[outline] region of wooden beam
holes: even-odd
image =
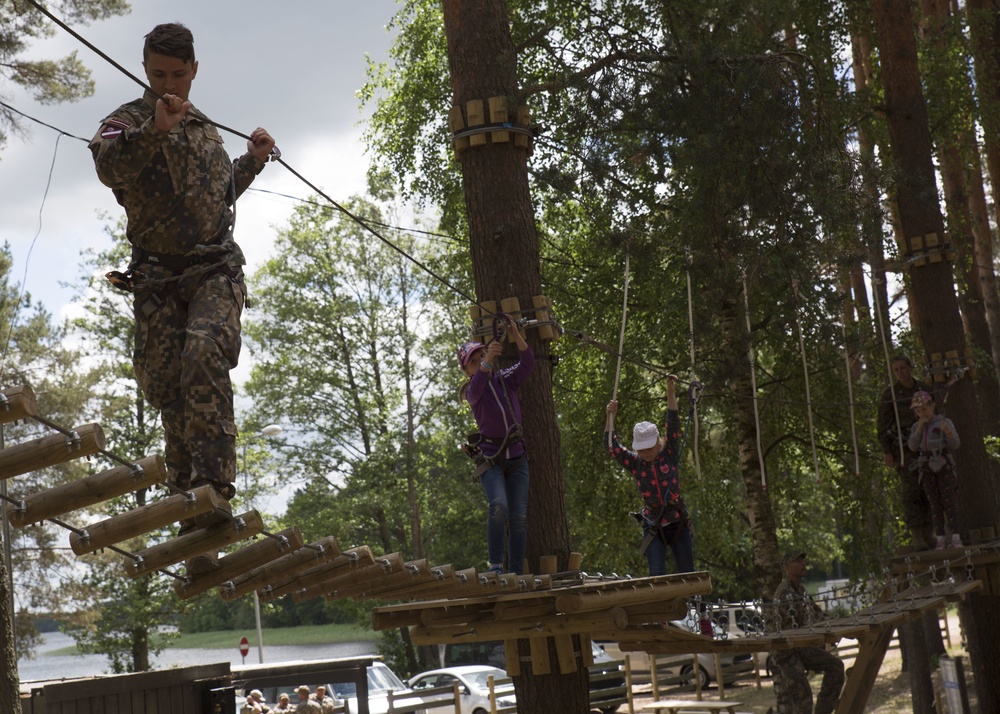
[[[166,478],[166,471],[162,456],[154,455],[145,458],[132,465],[121,465],[78,480],[23,497],[20,503],[9,511],[9,521],[17,528],[88,507],[141,489],[148,488],[164,482]]]
[[[339,547],[334,536],[328,536],[318,541],[310,544],[265,565],[253,569],[242,576],[232,579],[232,586],[220,588],[219,595],[225,601],[230,601],[255,590],[259,590],[275,582],[286,582],[294,577],[301,571],[340,557]],[[259,593],[262,600],[271,599],[267,590]]]
[[[136,560],[125,561],[125,573],[131,578],[141,577],[161,568],[181,562],[201,553],[216,553],[233,543],[253,537],[264,530],[263,518],[255,511],[249,511],[208,527],[194,530],[185,534],[134,553]]]
[[[623,586],[620,581],[615,581],[618,586],[614,588],[595,589],[589,592],[578,592],[559,595],[556,600],[556,606],[559,611],[566,613],[606,609],[610,607],[649,603],[658,599],[672,599],[711,594],[711,579],[707,572],[680,576],[662,576],[674,579],[669,581],[646,579],[627,581]]]
[[[848,673],[843,691],[835,714],[852,714],[866,710],[868,700],[892,636],[893,628],[884,628],[868,634],[859,640],[859,650],[853,666]]]
[[[174,590],[181,599],[187,599],[208,590],[250,570],[282,557],[304,545],[302,536],[298,528],[292,527],[283,530],[271,537],[262,538],[220,558],[218,564],[218,568],[212,571],[175,581]],[[255,516],[260,517],[255,511],[251,511]],[[212,525],[208,530],[216,528]]]
[[[39,470],[93,454],[105,448],[105,435],[99,424],[86,424],[71,431],[70,435],[57,433],[20,443],[0,451],[0,480],[5,480],[12,477]]]
[[[74,554],[83,555],[143,534],[221,507],[225,500],[212,486],[205,484],[186,493],[176,494],[136,509],[88,526],[82,532],[70,534],[70,544]]]
[[[2,390],[0,398],[0,423],[11,423],[37,415],[37,406],[34,391],[27,385],[21,385],[7,388]]]

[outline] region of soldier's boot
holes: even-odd
[[[214,510],[199,514],[192,518],[181,520],[178,535],[183,535],[194,530],[206,528],[216,524],[229,521],[232,517],[232,512],[229,500],[236,493],[231,484],[221,484],[198,479],[192,485],[196,487],[209,482],[224,499]],[[218,566],[218,555],[214,552],[208,552],[194,556],[186,561],[186,574],[191,577],[215,570]]]

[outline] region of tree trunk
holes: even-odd
[[[527,176],[527,150],[511,141],[494,143],[490,137],[485,145],[468,147],[460,153],[470,234],[470,247],[477,297],[481,301],[517,297],[522,306],[531,306],[531,297],[541,293],[539,246]],[[564,568],[568,562],[570,542],[559,456],[560,442],[552,393],[551,362],[539,358],[535,371],[520,390],[531,474],[529,495],[527,558],[530,570],[536,572],[541,555],[556,555]],[[467,101],[503,97],[514,107],[518,93],[516,55],[511,36],[506,6],[503,0],[443,0],[443,10],[455,104],[465,109]],[[514,679],[519,711],[588,712],[587,670],[578,666],[574,672],[557,675],[536,676],[528,666]],[[528,333],[527,340],[536,353],[545,352],[535,330]]]
[[[946,98],[932,119],[932,125],[939,128],[935,139],[944,189],[949,231],[958,261],[960,280],[959,298],[965,329],[973,346],[985,354],[992,354],[992,343],[979,268],[976,263],[976,250],[972,230],[973,223],[967,186],[967,172],[960,146],[962,128],[955,125],[962,122],[960,112],[952,108],[963,99],[952,94],[962,91],[954,80],[947,56],[949,45],[944,29],[950,18],[949,0],[921,0],[921,34],[924,41],[931,44],[932,51],[923,74],[929,87],[938,96]],[[1000,424],[1000,384],[995,369],[979,369],[977,378],[980,415],[985,432],[996,433]]]
[[[896,194],[902,226],[907,236],[944,233],[934,174],[930,133],[917,63],[913,17],[907,0],[875,0],[873,5],[877,40],[883,73],[891,150],[898,187]],[[984,448],[972,381],[962,378],[953,385],[948,396],[948,411],[963,442],[956,455],[962,485],[957,494],[965,542],[969,529],[993,526],[1000,508],[1000,495],[995,474]],[[942,261],[911,268],[912,296],[917,305],[917,327],[927,355],[965,349],[950,263]],[[1000,611],[994,597],[971,595],[962,606],[967,630],[970,634],[970,651],[981,711],[997,711],[1000,706],[1000,658],[993,657],[992,646],[1000,637]],[[925,687],[913,677],[914,712],[930,711],[932,701],[918,701],[917,687]]]
[[[744,484],[747,514],[752,542],[754,577],[758,597],[767,602],[771,601],[775,591],[783,576],[780,560],[775,521],[768,492],[765,488],[757,446],[758,433],[753,409],[748,406],[736,411],[736,422],[733,426],[737,437],[740,468]],[[724,352],[733,356],[729,372],[732,376],[729,385],[730,392],[737,395],[753,395],[749,358],[749,336],[744,328],[742,303],[727,299],[720,311],[721,326],[727,348]]]
[[[14,714],[20,714],[21,710],[19,694],[19,678],[16,653],[14,645],[14,628],[12,602],[12,593],[9,587],[7,567],[3,555],[4,550],[0,548],[0,712],[10,712]],[[10,543],[3,543],[4,548],[10,548]]]

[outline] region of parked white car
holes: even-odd
[[[415,703],[419,700],[405,696],[411,691],[407,686],[388,666],[381,662],[376,661],[367,668],[368,699],[370,714],[386,714],[389,708],[388,703],[388,693],[392,691],[395,705],[403,705]],[[349,706],[348,712],[359,712],[356,687],[354,682],[326,684],[327,694],[332,697],[335,703],[347,702]]]
[[[459,685],[461,714],[487,714],[490,710],[488,679],[491,674],[495,680],[507,679],[507,673],[499,668],[486,665],[464,665],[431,670],[421,673],[411,678],[408,683],[413,693],[419,696],[423,690],[452,685],[457,681]],[[513,683],[508,683],[495,687],[498,708],[512,707],[516,705]],[[439,707],[428,707],[425,711],[429,714],[455,714],[454,704],[447,704]]]

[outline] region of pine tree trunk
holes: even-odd
[[[949,231],[957,256],[960,292],[959,297],[965,329],[973,346],[986,354],[991,354],[992,344],[979,268],[976,264],[976,249],[972,229],[973,223],[967,186],[967,171],[959,143],[961,132],[955,125],[960,120],[952,107],[963,98],[951,96],[960,88],[951,89],[953,73],[946,60],[936,61],[947,56],[949,39],[944,30],[950,19],[948,0],[921,0],[921,37],[936,49],[924,73],[926,83],[936,96],[947,98],[932,118],[931,124],[939,128],[934,139],[938,154],[947,210]],[[978,387],[980,416],[985,431],[995,434],[1000,426],[1000,384],[995,369],[979,369],[976,381]]]
[[[918,69],[913,17],[907,0],[875,0],[873,4],[877,40],[883,73],[887,117],[901,223],[907,236],[944,233],[934,173],[930,132]],[[963,443],[955,456],[962,486],[957,492],[964,539],[968,537],[968,529],[994,525],[1000,506],[1000,493],[992,465],[987,458],[978,419],[973,385],[970,379],[961,379],[949,389],[948,410]],[[913,299],[918,306],[916,323],[926,354],[964,349],[964,340],[950,263],[940,262],[914,266],[910,272]],[[1000,661],[990,649],[1000,636],[1000,612],[995,598],[972,594],[962,606],[966,628],[970,635],[970,651],[981,711],[999,711]],[[912,677],[915,713],[930,712],[933,701],[929,684]]]
[[[20,714],[21,710],[19,694],[19,678],[16,653],[14,645],[14,631],[12,601],[12,593],[9,587],[7,567],[3,555],[4,549],[0,549],[0,712],[10,712],[14,714]],[[4,548],[9,547],[9,543],[3,543]]]
[[[496,144],[489,140],[486,145],[467,148],[460,153],[470,234],[470,247],[478,301],[517,297],[522,306],[531,306],[532,296],[541,294],[539,246],[528,182],[526,150],[510,141]],[[537,339],[537,331],[528,331],[527,340],[538,357],[535,371],[520,390],[530,469],[527,558],[530,570],[537,571],[541,555],[557,555],[562,568],[568,563],[570,541],[559,455],[560,443],[552,394],[551,363],[544,358],[549,348]],[[504,0],[443,0],[443,10],[455,104],[464,108],[469,100],[506,97],[510,106],[516,106],[518,91],[516,55],[511,38],[506,6]],[[587,669],[578,666],[573,673],[536,676],[528,665],[514,678],[519,712],[588,712]]]
[[[740,469],[743,479],[754,561],[753,568],[757,594],[763,601],[770,601],[783,576],[780,560],[775,521],[768,492],[765,487],[757,445],[758,432],[753,410],[748,400],[742,400],[742,408],[736,410],[736,421],[733,427],[737,438]],[[720,311],[720,319],[726,347],[723,352],[732,355],[729,374],[733,375],[728,386],[731,393],[738,395],[753,395],[749,356],[749,337],[746,333],[742,302],[727,300]]]

